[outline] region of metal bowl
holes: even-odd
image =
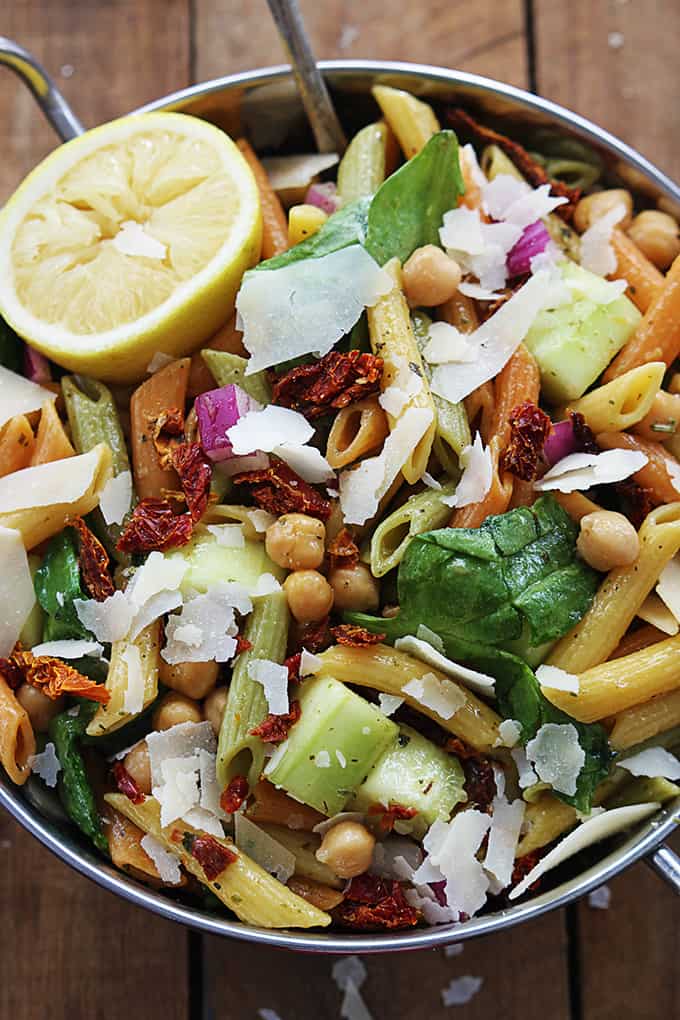
[[[680,860],[662,843],[675,828],[680,799],[665,806],[656,816],[627,837],[617,838],[584,853],[555,872],[551,889],[532,900],[463,923],[387,934],[352,934],[259,929],[186,905],[173,895],[155,892],[107,864],[65,818],[54,795],[47,795],[37,780],[16,788],[0,773],[0,802],[16,820],[66,863],[105,888],[138,905],[199,930],[262,944],[311,952],[379,952],[436,947],[510,927],[576,900],[640,859],[646,859],[680,894]],[[370,61],[330,61],[319,64],[348,133],[377,116],[369,88],[376,82],[393,83],[433,102],[448,101],[463,105],[501,129],[530,143],[534,132],[549,130],[588,145],[602,161],[608,180],[630,186],[649,205],[657,204],[680,216],[680,188],[637,152],[597,126],[562,107],[500,82],[453,70],[413,64]],[[233,135],[247,134],[260,152],[303,151],[313,144],[289,66],[281,66],[235,75],[192,86],[146,105],[141,110],[179,110],[208,119]],[[69,140],[83,129],[43,68],[24,49],[0,37],[0,61],[15,71],[25,82],[62,140]]]

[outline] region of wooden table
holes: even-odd
[[[339,1016],[340,994],[330,978],[332,960],[258,949],[191,933],[123,903],[67,869],[5,816],[0,817],[0,894],[5,928],[0,955],[0,1020],[251,1020],[262,1007],[276,1010],[283,1020],[323,1020]],[[680,150],[672,137],[678,126],[677,40],[680,34],[680,4],[675,0],[414,0],[303,0],[302,5],[318,56],[405,59],[461,68],[530,88],[583,113],[631,143],[677,179],[680,175]],[[678,908],[668,891],[641,863],[611,884],[611,908],[599,911],[583,903],[524,927],[467,945],[462,955],[448,959],[441,950],[370,958],[364,997],[376,1020],[437,1020],[458,1012],[442,1007],[440,989],[454,977],[467,974],[484,978],[480,992],[459,1013],[472,1020],[502,1016],[507,1020],[665,1020],[680,1017]],[[93,125],[194,81],[281,61],[282,55],[263,0],[14,0],[4,6],[0,30],[34,51],[48,67],[86,125]],[[1,75],[0,104],[0,203],[55,141],[27,94],[10,75]]]

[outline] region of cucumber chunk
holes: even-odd
[[[264,771],[268,779],[299,801],[315,808],[327,816],[332,816],[341,810],[387,748],[396,745],[399,727],[374,706],[335,679],[318,677],[304,682],[300,691],[301,718],[290,731],[287,741],[273,757]]]
[[[191,540],[187,545],[168,554],[168,558],[187,560],[189,565],[180,587],[184,595],[193,590],[203,593],[219,582],[237,582],[244,585],[251,594],[261,574],[270,573],[278,580],[282,580],[286,572],[270,559],[262,542],[246,540],[242,548],[230,546],[219,545],[215,536],[203,528],[197,528]]]
[[[403,807],[416,809],[417,815],[405,822],[398,822],[400,832],[408,832],[417,839],[422,839],[430,825],[437,819],[448,820],[455,805],[467,798],[464,789],[464,773],[457,758],[447,753],[410,727],[401,725],[398,742],[386,751],[373,768],[365,781],[356,791],[350,805],[351,810],[366,812],[374,805],[381,804],[387,807],[392,803]]]
[[[550,403],[561,404],[579,398],[598,377],[627,341],[642,315],[627,297],[622,296],[606,304],[607,296],[607,281],[571,262],[565,262],[560,267],[564,279],[572,291],[573,300],[568,304],[540,312],[523,341],[536,359],[541,374],[542,390]]]

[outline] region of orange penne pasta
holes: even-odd
[[[36,751],[35,737],[29,717],[2,675],[0,675],[0,761],[12,781],[19,786],[25,783],[31,772],[28,760]]]
[[[487,381],[471,393],[463,402],[470,426],[476,424],[484,442],[488,444],[495,402],[493,381]],[[474,301],[469,297],[459,292],[438,308],[438,318],[456,327],[461,333],[472,333],[479,325],[479,319]]]
[[[668,367],[680,353],[680,255],[671,266],[666,276],[662,287],[655,296],[633,334],[605,372],[603,380],[608,382],[634,367],[653,361],[663,361]]]
[[[135,489],[140,499],[162,495],[162,489],[178,489],[178,479],[174,470],[162,468],[153,440],[156,420],[163,411],[174,407],[184,411],[190,365],[190,358],[183,358],[173,362],[150,377],[133,392],[130,403],[131,427],[131,446]]]
[[[0,478],[26,467],[31,463],[31,459],[35,445],[35,436],[26,415],[16,415],[7,422],[0,436]]]
[[[567,512],[575,522],[579,522],[586,515],[600,510],[601,508],[587,497],[580,492],[562,493],[555,490],[552,494],[556,500]]]
[[[648,458],[648,462],[642,469],[632,476],[637,483],[650,490],[655,503],[662,504],[674,502],[680,498],[680,489],[676,488],[673,482],[673,476],[680,479],[680,464],[660,443],[651,441],[623,432],[598,433],[596,440],[603,449],[624,449],[643,452]]]
[[[247,140],[239,139],[236,144],[249,165],[255,179],[259,193],[263,224],[261,253],[264,260],[288,250],[289,245],[288,236],[288,222],[280,201],[272,187],[266,172]]]
[[[509,505],[509,509],[513,509],[521,506],[528,507],[532,506],[540,494],[535,490],[532,481],[526,481],[515,478],[513,481],[513,486],[512,497]]]
[[[622,230],[615,228],[612,233],[611,245],[617,260],[617,267],[610,279],[624,279],[629,285],[626,294],[644,315],[664,283],[664,276],[632,240]]]
[[[389,427],[386,414],[379,404],[377,397],[370,397],[338,410],[328,437],[326,455],[329,464],[335,469],[340,469],[379,448],[389,433]]]
[[[226,352],[246,357],[247,353],[242,342],[243,333],[235,328],[235,314],[229,320],[200,350],[195,352],[192,356],[187,388],[187,396],[192,399],[201,393],[215,388],[215,380],[201,355],[201,351],[206,349]]]
[[[284,790],[277,788],[266,780],[260,780],[252,790],[253,800],[246,812],[247,816],[259,825],[264,824],[278,824],[294,830],[312,831],[315,825],[324,820],[324,816],[311,807],[294,800],[286,794]]]
[[[64,426],[56,410],[55,401],[45,401],[42,406],[40,421],[30,462],[31,467],[75,456],[75,451],[65,431]]]
[[[680,431],[680,393],[671,393],[664,390],[659,390],[654,398],[652,405],[647,415],[632,427],[632,431],[646,439],[658,442],[667,440]],[[669,430],[667,432],[661,431],[665,428]],[[661,430],[657,429],[661,425]]]

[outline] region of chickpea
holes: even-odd
[[[161,654],[159,675],[161,682],[168,687],[195,700],[203,700],[215,686],[219,668],[217,662],[212,661],[204,662],[186,662],[174,664],[166,663]]]
[[[142,741],[130,750],[123,760],[124,767],[143,794],[150,795],[152,790],[152,784],[150,760],[146,741]]]
[[[339,567],[331,571],[328,579],[334,594],[334,604],[337,610],[363,611],[375,611],[379,605],[379,586],[367,565],[363,563],[358,563],[351,567]]]
[[[666,270],[680,253],[680,232],[678,222],[669,214],[656,210],[647,210],[638,214],[634,219],[627,232],[629,236],[653,264],[662,270]]]
[[[316,853],[317,859],[328,866],[338,877],[348,879],[364,873],[371,865],[375,840],[374,836],[361,824],[353,821],[343,821],[334,826],[326,832]]]
[[[34,732],[46,732],[52,718],[62,711],[64,698],[60,698],[53,700],[46,696],[43,692],[28,684],[24,683],[16,690],[16,697],[20,704],[28,714]]]
[[[157,731],[169,729],[178,724],[188,722],[193,722],[197,723],[202,721],[201,709],[197,702],[183,695],[173,691],[163,696],[160,700],[152,715],[152,728]]]
[[[435,245],[426,245],[415,250],[408,259],[403,268],[403,285],[409,303],[413,306],[435,307],[442,304],[454,295],[461,282],[461,270],[457,262]]]
[[[315,570],[299,570],[289,575],[285,581],[283,586],[291,613],[299,622],[305,623],[319,621],[329,613],[333,605],[333,590],[324,576]]]
[[[225,710],[228,692],[227,687],[221,687],[213,690],[206,699],[203,706],[204,715],[206,720],[210,722],[216,735],[218,735],[220,730]]]
[[[679,392],[671,393],[661,390],[655,396],[650,410],[646,416],[634,426],[634,431],[645,438],[657,442],[669,439],[676,431],[680,431],[680,396]],[[658,430],[658,426],[662,427],[663,431]]]
[[[635,529],[625,516],[617,512],[601,510],[588,514],[581,519],[579,536],[577,542],[577,549],[585,561],[594,568],[600,571],[608,571],[614,568],[630,565],[636,560],[639,554],[639,539]]]
[[[266,550],[271,559],[280,566],[292,570],[310,570],[319,567],[323,561],[326,535],[325,526],[321,521],[301,513],[290,513],[282,516],[267,529],[265,542]]]
[[[616,226],[627,231],[632,219],[633,203],[631,193],[624,189],[610,189],[596,192],[581,199],[575,207],[573,222],[577,230],[582,233],[618,205],[623,205],[626,211],[625,216]]]

